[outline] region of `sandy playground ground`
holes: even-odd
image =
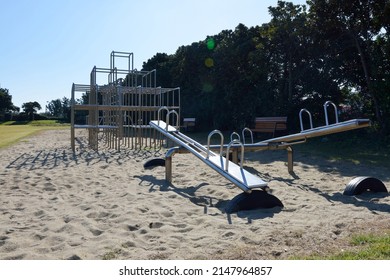
[[[0,149],[0,259],[280,259],[311,254],[324,254],[330,251],[337,252],[348,248],[348,239],[353,233],[382,231],[390,228],[390,196],[385,194],[366,194],[353,197],[341,195],[346,185],[353,178],[359,176],[373,176],[382,180],[389,190],[390,184],[390,169],[360,164],[333,162],[307,155],[295,154],[294,176],[288,173],[286,163],[286,151],[246,153],[245,168],[268,181],[271,192],[283,202],[284,208],[261,209],[228,214],[224,210],[226,203],[242,191],[190,154],[178,154],[173,157],[173,184],[165,183],[165,169],[160,167],[150,170],[143,170],[143,163],[149,158],[164,155],[164,150],[155,152],[124,150],[120,152],[101,149],[98,153],[84,148],[79,148],[74,156],[70,150],[70,130],[52,130],[32,136],[8,148]]]

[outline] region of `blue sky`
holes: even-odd
[[[12,1],[0,0],[1,21],[0,30],[0,87],[9,89],[14,105],[20,107],[24,102],[36,101],[40,103],[43,112],[48,101],[64,97],[70,97],[72,83],[89,84],[89,75],[93,67],[109,67],[111,51],[134,52],[134,67],[140,70],[143,63],[158,52],[174,54],[178,47],[203,40],[209,35],[214,35],[225,29],[234,29],[240,22],[249,27],[259,25],[270,20],[268,6],[277,6],[277,0],[119,0],[102,1],[98,0],[16,0]],[[291,0],[296,4],[304,4],[306,0]]]

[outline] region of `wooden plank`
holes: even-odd
[[[74,105],[74,109],[77,110],[90,110],[113,111],[117,110],[124,111],[157,111],[162,107],[158,106],[136,106],[116,105],[91,105],[86,104],[82,105]],[[178,109],[178,107],[176,106],[170,106],[169,109]]]
[[[275,131],[282,131],[287,129],[287,117],[256,117],[255,120],[255,127],[251,130],[254,132],[268,132],[275,133]]]

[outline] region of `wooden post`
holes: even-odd
[[[172,147],[174,148],[170,148],[166,153],[165,158],[165,178],[170,184],[172,181],[172,157],[173,157],[175,153],[180,152],[180,147]]]
[[[165,178],[167,182],[171,183],[172,181],[172,156],[168,157],[166,157],[165,160]]]
[[[293,150],[291,146],[288,146],[286,150],[287,150],[288,156],[288,171],[289,173],[293,173],[294,172],[293,169]]]

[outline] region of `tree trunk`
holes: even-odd
[[[293,92],[292,77],[292,55],[290,50],[289,54],[288,69],[288,100],[291,105]]]
[[[361,62],[367,86],[368,93],[372,100],[375,108],[375,114],[378,121],[382,129],[384,128],[384,124],[383,119],[381,113],[379,102],[374,92],[372,85],[367,63],[364,54],[357,37],[355,34],[351,34],[353,38],[360,57]]]

